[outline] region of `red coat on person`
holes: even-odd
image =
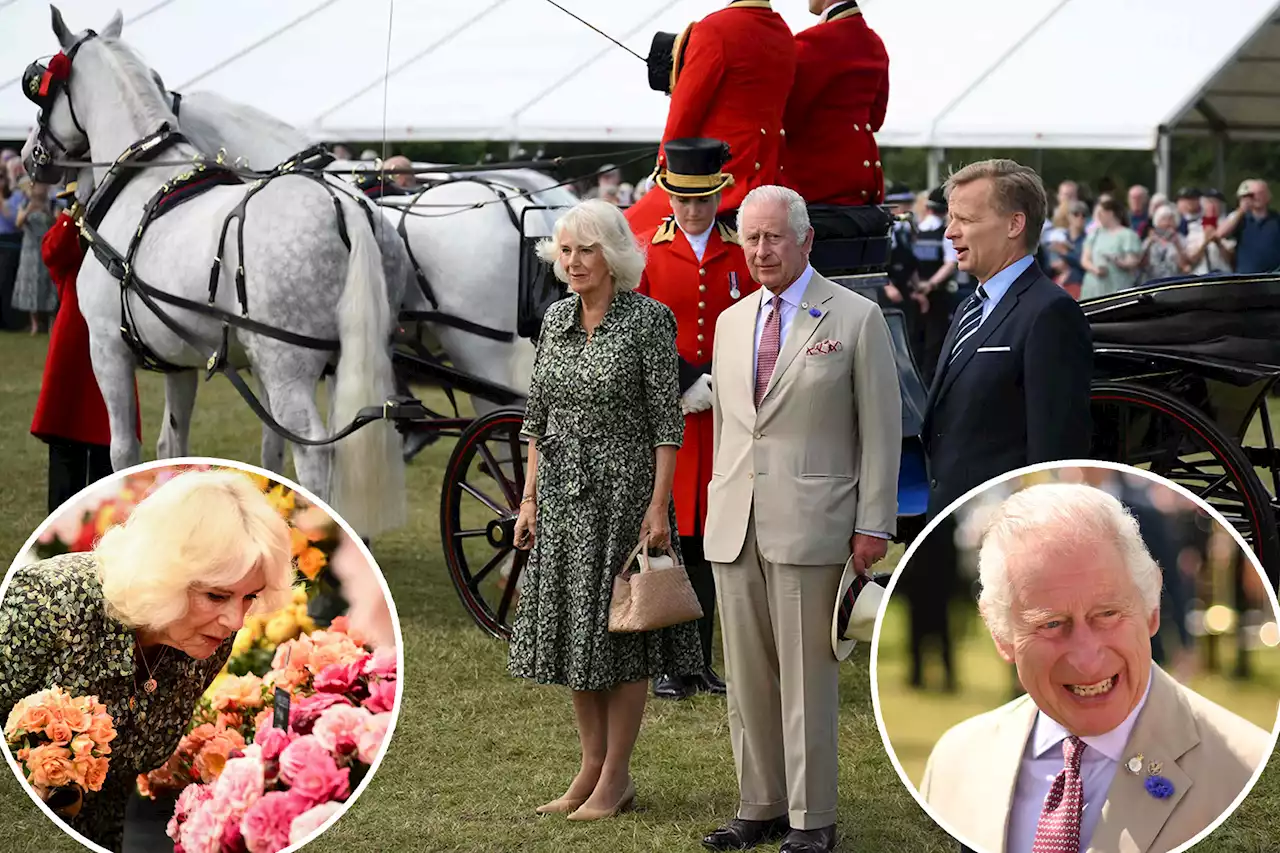
[[[92,367],[88,328],[79,308],[75,282],[84,257],[77,226],[66,212],[60,214],[42,241],[42,258],[58,291],[59,307],[52,325],[40,391],[30,431],[36,437],[47,442],[69,441],[105,446],[110,445],[110,429],[106,407]],[[135,382],[135,413],[136,435],[141,441],[141,422]]]
[[[723,191],[718,211],[735,210],[749,191],[760,185],[779,183],[782,160],[783,116],[795,69],[795,41],[788,26],[767,0],[739,0],[693,24],[683,44],[677,45],[677,74],[662,142],[684,138],[709,138],[722,140],[730,146],[730,157],[723,170],[734,176],[735,184]],[[625,212],[635,235],[651,234],[672,211],[667,194],[654,190]],[[666,163],[660,153],[659,165]]]
[[[646,267],[637,291],[668,305],[676,318],[681,392],[685,391],[700,374],[709,374],[716,323],[722,311],[759,289],[749,272],[736,232],[722,224],[717,224],[710,235],[701,263],[683,232],[670,217],[644,242],[647,247]],[[714,424],[712,410],[686,415],[683,446],[678,450],[673,492],[679,535],[702,536],[707,514],[706,492],[710,482],[713,459]]]
[[[889,91],[889,59],[881,39],[868,25],[855,4],[847,9],[839,9],[828,19],[796,35],[797,68],[785,115],[786,149],[784,160],[786,182],[812,204],[860,205],[884,203],[884,177],[874,132],[879,130],[885,118]]]

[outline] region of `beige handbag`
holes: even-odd
[[[675,554],[669,544],[665,555],[652,558],[648,556],[647,540],[639,543],[626,560],[619,574],[615,576],[610,611],[609,632],[628,633],[651,631],[699,619],[703,616],[702,609],[683,566],[676,561]],[[638,563],[639,569],[635,570],[632,565]]]

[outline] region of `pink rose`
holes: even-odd
[[[322,713],[313,728],[313,734],[323,747],[333,753],[339,755],[355,751],[359,735],[372,715],[365,708],[358,708],[347,705],[335,705]]]
[[[280,757],[280,775],[285,782],[290,783],[306,766],[326,760],[334,760],[332,755],[312,734],[297,739],[286,747]]]
[[[186,853],[219,853],[222,834],[228,817],[224,810],[216,808],[217,802],[211,799],[195,810],[182,825],[180,832],[180,842]]]
[[[241,830],[241,822],[238,818],[226,822],[221,840],[221,849],[218,853],[247,853],[247,848]]]
[[[266,794],[244,815],[240,827],[248,853],[276,853],[289,845],[290,828],[293,820],[311,807],[311,802],[289,791],[274,791]]]
[[[394,647],[384,646],[378,648],[365,663],[365,674],[370,677],[388,680],[393,680],[397,678],[397,653]]]
[[[263,763],[253,758],[240,758],[228,761],[213,788],[214,799],[226,807],[228,813],[236,817],[243,815],[263,794],[265,785]]]
[[[338,705],[351,706],[350,701],[341,695],[329,693],[317,693],[311,696],[298,699],[291,704],[290,715],[290,728],[298,734],[310,734],[316,721],[325,710]]]
[[[386,712],[373,715],[366,723],[358,738],[358,757],[361,762],[367,765],[372,765],[384,739],[392,717],[392,713]]]
[[[308,799],[314,804],[319,804],[333,800],[345,800],[349,795],[349,768],[339,770],[332,756],[327,753],[306,763],[292,773],[290,790]]]
[[[212,790],[209,786],[200,784],[192,784],[183,789],[177,800],[175,808],[175,815],[180,821],[190,815],[198,806],[212,798],[213,794]]]
[[[276,761],[284,749],[294,738],[283,730],[274,727],[260,728],[255,735],[254,741],[261,749],[262,758],[266,761]]]
[[[363,707],[375,714],[388,712],[394,709],[396,693],[396,681],[375,681],[369,685],[369,695],[362,703]]]
[[[314,688],[320,692],[342,694],[353,692],[359,683],[368,656],[342,664],[333,664],[320,671],[315,677],[313,684]]]
[[[290,828],[289,837],[289,845],[299,845],[308,839],[311,835],[322,827],[329,818],[343,810],[345,804],[334,801],[330,801],[311,808],[294,819]]]

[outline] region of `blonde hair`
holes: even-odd
[[[560,257],[560,246],[565,238],[571,236],[584,245],[597,246],[602,253],[616,291],[631,291],[638,286],[645,267],[645,256],[641,251],[626,219],[619,207],[601,199],[591,199],[579,203],[566,212],[555,224],[552,237],[538,242],[537,251],[540,258],[553,266],[556,277],[562,282],[569,282]]]
[[[1081,484],[1050,483],[1032,486],[1016,493],[998,507],[984,533],[979,554],[980,597],[979,609],[993,636],[1008,643],[1012,637],[1011,616],[1013,593],[1008,574],[1009,556],[1067,546],[1110,543],[1117,548],[1136,587],[1148,615],[1158,610],[1162,585],[1161,569],[1151,556],[1134,517],[1119,500],[1101,489]]]
[[[197,584],[213,587],[234,586],[257,567],[262,567],[266,585],[250,612],[271,612],[288,604],[294,579],[289,526],[249,477],[237,471],[197,471],[179,474],[138,504],[125,522],[108,530],[93,548],[97,570],[109,615],[131,628],[161,629],[183,618],[189,606],[188,591]]]
[[[1031,168],[1008,159],[991,159],[970,164],[951,175],[946,182],[944,191],[948,200],[955,187],[983,179],[991,179],[993,186],[992,198],[996,208],[1004,215],[1020,212],[1025,215],[1024,245],[1028,250],[1034,252],[1038,245],[1048,209],[1047,196],[1040,176]]]

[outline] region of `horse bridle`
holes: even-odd
[[[40,108],[37,119],[38,132],[30,154],[31,162],[37,172],[45,172],[53,163],[59,152],[64,160],[86,154],[89,148],[88,135],[78,118],[71,95],[69,84],[72,63],[80,48],[88,41],[98,36],[95,31],[89,30],[64,53],[56,54],[46,66],[38,61],[31,63],[23,74],[22,85],[25,96]],[[49,122],[59,94],[65,94],[73,124],[85,141],[82,148],[73,150],[63,142],[51,128]],[[65,65],[65,69],[59,74],[56,66]],[[58,57],[63,57],[65,62],[59,62]]]

